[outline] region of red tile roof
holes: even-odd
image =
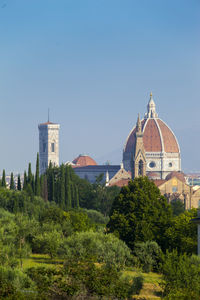
[[[120,187],[127,186],[130,180],[131,179],[120,179],[120,180],[110,185],[111,186],[116,186]]]
[[[163,180],[159,179],[157,180],[153,180],[154,184],[158,187],[167,181],[168,180]]]
[[[48,121],[49,122],[42,123],[38,125],[50,125],[55,124],[57,123],[53,123]]]
[[[171,178],[175,177],[181,181],[185,183],[186,183],[185,176],[183,172],[174,171],[172,172],[166,176],[166,180],[170,180]]]
[[[80,167],[92,165],[95,166],[93,165],[97,165],[97,164],[90,156],[86,155],[80,155],[71,162],[76,165],[72,167]]]

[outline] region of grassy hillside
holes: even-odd
[[[144,283],[143,288],[140,293],[139,295],[133,295],[133,299],[142,300],[156,300],[161,299],[162,291],[160,284],[162,282],[161,275],[160,275],[156,273],[149,272],[151,273],[143,273],[139,271],[135,270],[136,271],[131,271],[130,269],[126,269],[128,270],[124,271],[124,275],[129,275],[127,276],[133,277],[139,274],[141,274],[144,278]],[[56,267],[62,266],[62,260],[59,259],[51,260],[48,255],[32,254],[31,256],[23,261],[23,268],[26,269],[31,267],[44,266],[58,266]]]

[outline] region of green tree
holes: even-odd
[[[28,194],[32,196],[34,193],[35,188],[34,179],[34,175],[32,173],[31,167],[31,163],[29,163],[28,168],[28,173],[27,182],[27,186],[26,191],[27,189]]]
[[[59,200],[60,204],[59,202],[60,208],[61,206],[64,210],[65,206],[65,168],[63,163],[60,168],[61,173],[60,178],[60,202]]]
[[[11,172],[10,183],[10,188],[11,190],[15,190],[15,186],[14,179],[13,172]]]
[[[5,170],[3,170],[2,178],[1,183],[3,188],[4,186],[6,189],[7,184],[6,186],[6,181]]]
[[[74,208],[77,208],[78,210],[79,206],[79,193],[78,188],[79,187],[75,186],[75,199]]]
[[[159,189],[155,185],[155,184],[146,177],[139,177],[134,179],[134,181],[130,181],[128,185],[122,188],[120,194],[115,198],[110,215],[110,220],[108,223],[107,228],[109,232],[113,232],[128,244],[127,245],[133,249],[136,242],[156,241],[164,251],[168,247],[166,237],[165,238],[166,230],[171,226],[172,213],[171,208],[164,197],[160,193]]]
[[[68,166],[66,166],[65,171],[65,196],[66,208],[69,209],[72,207],[72,194],[71,187],[70,172],[70,167]]]
[[[34,288],[34,287],[33,283],[28,275],[17,269],[14,269],[10,267],[4,267],[0,266],[0,299],[11,299],[15,300],[20,299],[25,299],[24,293],[22,291],[27,291]],[[29,299],[33,299],[31,296]]]
[[[46,174],[42,174],[44,175],[41,175],[40,179],[41,191],[41,197],[46,201],[48,201],[48,189],[47,178]]]
[[[20,174],[18,174],[17,186],[17,190],[20,191],[21,191],[21,181]]]
[[[32,184],[32,176],[33,176],[31,168],[31,163],[29,163],[28,168],[28,178],[27,179],[29,184]]]
[[[196,254],[197,248],[197,225],[191,222],[191,219],[197,217],[197,209],[193,209],[189,211],[186,211],[180,215],[176,216],[172,219],[171,226],[167,229],[166,234],[166,238],[168,245],[168,249],[171,251],[176,248],[179,253],[185,253],[192,254],[192,253]]]
[[[178,253],[175,249],[173,252],[167,252],[165,257],[164,262],[162,269],[163,277],[163,281],[162,286],[164,290],[165,299],[173,300],[174,299],[189,300],[193,300],[200,299],[200,261],[199,257],[195,256],[190,257],[185,254],[179,256]]]
[[[142,268],[144,272],[149,273],[147,272],[154,271],[159,271],[160,265],[163,261],[163,254],[161,249],[157,243],[153,241],[148,241],[146,242],[140,243],[136,243],[134,249],[134,253],[138,262],[138,266]]]
[[[33,230],[35,230],[34,225],[33,227],[34,222],[25,217],[21,214],[17,214],[15,217],[15,222],[17,226],[16,231],[16,238],[15,243],[17,255],[20,261],[21,269],[23,265],[23,259],[29,256],[31,251],[29,244],[27,242],[27,238]]]
[[[170,203],[172,210],[174,216],[178,216],[179,215],[185,211],[184,204],[180,199],[175,199],[170,202]]]
[[[71,264],[67,263],[62,269],[54,268],[47,268],[43,267],[31,268],[26,271],[30,278],[36,283],[39,299],[105,299],[130,299],[135,290],[139,295],[139,291],[142,287],[142,283],[140,279],[140,288],[134,279],[132,285],[130,282],[130,278],[125,277],[112,266],[111,267],[105,266],[97,266],[93,263],[85,263],[77,264],[72,262]]]
[[[60,250],[64,257],[72,261],[82,262],[87,261],[93,262],[104,263],[108,266],[114,265],[117,269],[121,269],[125,267],[130,262],[131,258],[131,251],[124,242],[120,240],[112,234],[106,234],[98,232],[86,231],[88,232],[81,232],[74,234],[66,239],[63,243]]]
[[[48,196],[48,200],[54,202],[55,200],[55,178],[54,169],[51,162],[50,160],[49,167],[46,172],[47,180]]]
[[[26,171],[24,171],[24,175],[23,186],[23,190],[26,190],[27,184],[28,183],[27,180],[27,176]]]
[[[40,182],[39,167],[39,153],[37,153],[36,167],[35,182],[35,194],[36,196],[40,196]]]
[[[50,257],[52,259],[57,256],[58,249],[60,246],[63,240],[63,238],[62,231],[57,231],[56,228],[51,231],[47,232],[46,231],[41,234],[37,235],[34,239],[35,246],[36,244],[37,246],[39,251],[44,254],[48,254]]]

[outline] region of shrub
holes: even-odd
[[[193,300],[200,299],[200,263],[199,259],[194,256],[190,257],[185,254],[179,256],[176,250],[170,253],[167,251],[164,262],[162,269],[164,282],[162,284],[164,289],[165,299],[182,299]]]
[[[145,278],[141,275],[140,275],[138,276],[137,276],[133,278],[132,289],[132,294],[135,295],[135,294],[139,295],[140,292],[143,287],[144,279]]]
[[[88,231],[89,232],[83,232],[77,233],[71,236],[64,240],[61,246],[60,251],[60,255],[67,259],[67,261],[74,261],[81,262],[86,261],[104,263],[108,265],[114,265],[119,269],[124,267],[128,263],[131,258],[131,254],[130,250],[123,241],[120,240],[112,234],[104,234],[104,233]]]
[[[0,267],[0,299],[6,299],[4,298],[15,299],[25,299],[22,293],[21,294],[21,290],[25,290],[33,287],[33,283],[29,277],[21,271],[17,269],[13,269],[8,267],[7,268],[3,267]]]
[[[148,241],[144,243],[136,243],[134,250],[134,254],[136,255],[138,261],[139,267],[141,267],[144,272],[157,271],[159,270],[160,264],[162,262],[163,258],[163,254],[161,249],[157,243],[153,241]]]

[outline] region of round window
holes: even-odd
[[[151,168],[154,168],[156,165],[154,161],[151,161],[149,164],[150,169]]]
[[[170,167],[172,167],[172,163],[171,162],[167,165]]]

